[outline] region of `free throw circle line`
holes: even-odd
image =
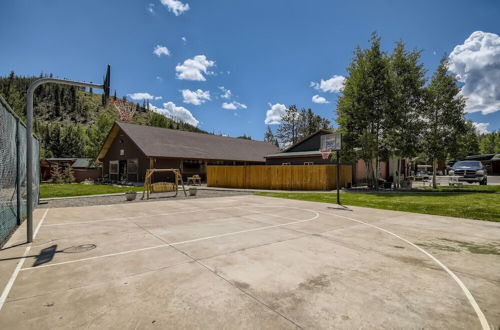
[[[430,258],[444,270],[448,273],[451,278],[457,283],[462,290],[468,300],[470,304],[473,308],[481,324],[483,330],[491,330],[487,320],[484,314],[480,308],[472,294],[458,276],[453,273],[450,269],[439,260],[427,251],[408,240],[390,231],[372,224],[370,224],[360,220],[344,216],[326,212],[322,211],[317,212],[327,215],[339,217],[345,219],[359,223],[376,229],[395,237],[413,247],[421,252]]]

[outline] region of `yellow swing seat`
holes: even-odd
[[[152,183],[151,186],[151,191],[152,193],[171,192],[175,191],[175,185],[174,183],[166,182],[159,182],[155,183]]]

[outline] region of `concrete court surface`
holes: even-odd
[[[500,325],[500,223],[353,207],[349,210],[330,209],[333,205],[245,195],[216,198],[68,208],[36,209],[35,216],[36,237],[32,245],[23,244],[26,230],[22,226],[0,252],[0,329],[297,329],[498,329]]]

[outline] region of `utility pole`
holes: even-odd
[[[336,176],[337,200],[337,204],[340,205],[341,205],[340,200],[340,158],[339,153],[340,155],[340,150],[337,150],[336,153]]]

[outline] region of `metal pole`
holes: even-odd
[[[21,166],[20,143],[20,122],[19,118],[16,118],[16,186],[17,220],[18,227],[21,223],[21,218],[22,218],[21,214],[22,210],[21,205],[21,182],[20,178]]]
[[[34,81],[29,87],[27,93],[27,109],[26,136],[27,150],[26,157],[27,165],[26,163],[27,173],[26,179],[27,197],[27,240],[30,244],[33,240],[33,167],[33,145],[32,141],[33,119],[33,98],[35,89],[39,86],[45,83],[53,83],[83,87],[88,87],[104,89],[105,85],[100,85],[89,83],[75,81],[50,78],[41,78]]]
[[[337,203],[338,205],[342,204],[340,202],[340,166],[339,155],[340,151],[336,151],[336,175],[337,199]]]

